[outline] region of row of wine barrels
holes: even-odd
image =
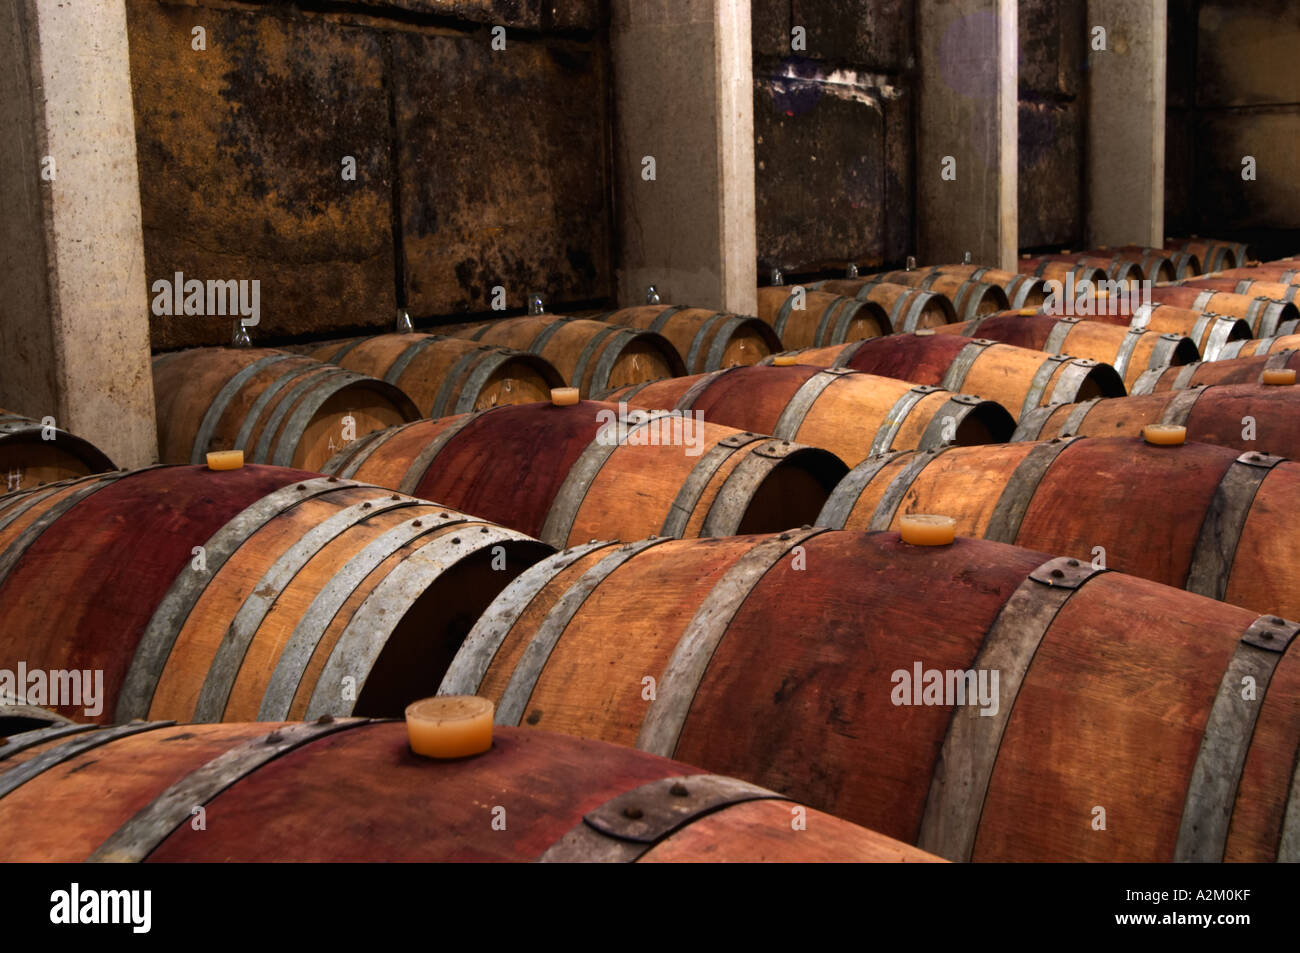
[[[1252,451],[1300,460],[1300,388],[1248,383],[1214,385],[1040,408],[1023,417],[1013,439],[1021,442],[1072,436],[1142,436],[1143,428],[1151,423],[1186,427],[1186,439],[1232,448],[1239,452]]]
[[[1263,297],[1273,301],[1296,303],[1300,302],[1300,284],[1291,284],[1246,278],[1242,279],[1222,276],[1209,276],[1192,279],[1181,283],[1179,287],[1191,288],[1244,295],[1253,298]]]
[[[998,403],[1018,418],[1039,405],[1121,396],[1126,392],[1123,381],[1110,365],[995,342],[987,339],[968,339],[952,335],[920,333],[895,335],[828,348],[802,350],[791,355],[798,363],[829,368],[846,368],[954,392],[974,393]]]
[[[1300,734],[1300,657],[1284,651],[1299,626],[1090,564],[981,540],[960,538],[948,546],[912,546],[893,533],[836,532],[817,526],[770,536],[656,542],[631,554],[598,543],[543,561],[502,595],[466,639],[439,691],[450,694],[475,692],[495,700],[499,725],[525,724],[636,747],[751,781],[951,860],[1296,860],[1299,789],[1290,783]],[[1220,722],[1238,714],[1241,666],[1259,685],[1244,731],[1223,733]],[[1104,807],[1106,824],[1097,827],[1095,805]]]
[[[1008,292],[991,278],[984,276],[976,278],[948,271],[932,272],[923,272],[919,270],[900,270],[868,276],[866,280],[870,282],[907,285],[938,294],[948,299],[952,304],[958,319],[964,320],[1010,307]]]
[[[1132,277],[1140,278],[1140,270],[1130,262],[1115,269],[1122,279],[1108,274],[1108,262],[1104,260],[1086,256],[1050,255],[1022,256],[1018,261],[1017,266],[1020,273],[1033,275],[1047,281],[1055,281],[1064,286],[1067,297],[1074,297],[1069,290],[1071,286],[1081,286],[1085,281],[1094,286],[1110,277],[1116,280],[1128,280]]]
[[[671,379],[615,391],[604,399],[647,410],[659,408],[698,412],[708,421],[825,448],[849,463],[889,449],[937,447],[951,442],[966,445],[1007,441],[1017,424],[1000,403],[846,369],[793,365],[730,368],[707,375]]]
[[[952,303],[942,295],[906,285],[860,279],[832,279],[812,283],[807,287],[811,290],[854,298],[879,305],[886,312],[888,333],[903,333],[957,321],[958,317]]]
[[[1103,247],[1086,251],[1082,254],[1105,263],[1108,276],[1114,278],[1116,273],[1125,275],[1128,280],[1144,280],[1152,282],[1166,282],[1175,280],[1179,276],[1174,262],[1164,250],[1145,248],[1129,248],[1111,249]]]
[[[1207,362],[1198,362],[1157,372],[1153,371],[1139,379],[1131,390],[1131,394],[1144,394],[1216,384],[1259,383],[1265,370],[1278,369],[1300,370],[1300,336],[1290,336],[1292,343],[1290,347],[1261,355]]]
[[[1165,246],[1196,255],[1200,261],[1204,272],[1209,273],[1244,265],[1248,259],[1247,246],[1240,243],[1193,238],[1166,238],[1164,242]]]
[[[1280,284],[1286,286],[1300,285],[1300,264],[1292,262],[1278,262],[1276,263],[1264,263],[1220,271],[1212,277],[1222,279],[1235,279]]]
[[[640,539],[652,533],[667,536],[724,536],[742,532],[765,532],[811,521],[847,467],[839,458],[824,450],[704,421],[696,412],[636,411],[611,403],[584,401],[567,407],[544,403],[498,407],[490,411],[416,423],[372,435],[327,462],[324,472],[371,482],[472,512],[561,547],[594,538]]]
[[[1295,304],[1271,299],[1183,286],[1164,286],[1151,289],[1152,302],[1242,319],[1250,326],[1253,336],[1261,338],[1286,333],[1282,328],[1295,325],[1291,322],[1300,321],[1300,309]]]
[[[979,337],[1054,354],[1070,355],[1111,365],[1129,387],[1146,369],[1185,364],[1198,359],[1199,355],[1194,342],[1186,336],[1123,327],[1075,318],[1059,318],[1048,315],[1026,315],[1004,313],[935,329],[935,333]]]
[[[408,701],[431,694],[430,670],[449,657],[487,604],[515,576],[552,549],[522,534],[384,489],[288,468],[251,465],[225,472],[190,466],[167,466],[89,477],[2,499],[0,522],[0,659],[24,659],[29,670],[103,672],[100,712],[87,711],[82,702],[49,706],[74,719],[125,721],[143,717],[198,721],[278,719],[334,714],[396,715]]]
[[[420,411],[401,390],[389,383],[327,363],[273,349],[208,347],[155,355],[152,363],[160,458],[163,463],[202,463],[210,451],[242,450],[247,461],[315,469],[354,437],[420,417]]]
[[[956,519],[958,534],[1011,542],[1092,562],[1101,546],[1107,567],[1260,611],[1293,617],[1300,615],[1300,582],[1291,563],[1300,544],[1300,530],[1287,517],[1300,490],[1300,465],[1275,456],[1201,443],[1154,447],[1135,437],[1075,437],[1041,442],[887,453],[859,464],[838,486],[816,522],[824,526],[879,530],[894,528],[909,513],[943,513]]]
[[[930,268],[927,274],[957,276],[971,281],[992,283],[1005,291],[1011,308],[1031,307],[1039,305],[1045,300],[1046,294],[1043,280],[1036,277],[989,267],[970,265],[941,265]],[[920,287],[928,287],[923,282]]]
[[[37,420],[0,409],[0,480],[4,480],[2,493],[30,488],[74,477],[117,469],[109,457],[88,441],[58,428],[52,418]]]
[[[1139,263],[1146,279],[1152,282],[1178,280],[1197,276],[1203,272],[1202,263],[1197,256],[1186,251],[1169,248],[1158,248],[1130,244],[1116,247],[1102,246],[1084,253],[1100,257],[1115,256]]]
[[[620,326],[654,331],[666,337],[684,358],[686,374],[709,372],[734,365],[750,365],[781,349],[780,337],[768,323],[758,317],[676,306],[650,305],[623,309],[600,314],[597,320]]]
[[[0,853],[3,862],[567,862],[782,861],[786,862],[937,861],[937,857],[804,806],[770,790],[632,749],[537,730],[502,728],[494,732],[491,749],[477,756],[439,762],[412,753],[403,723],[350,717],[312,722],[179,725],[164,721],[28,732],[0,741],[0,825],[24,836],[4,838]]]
[[[310,356],[393,384],[409,396],[424,416],[438,417],[484,409],[499,405],[547,400],[551,389],[565,385],[564,378],[546,359],[510,348],[479,344],[462,338],[424,333],[392,333],[328,344],[314,350]]]
[[[847,296],[794,287],[772,286],[758,289],[758,316],[770,325],[784,348],[823,345],[880,336],[891,332],[891,323],[883,307],[876,303]]]
[[[1134,306],[1133,301],[1110,299],[1096,303],[1097,307],[1080,310],[1069,317],[1128,328],[1147,330],[1190,338],[1204,360],[1217,360],[1228,344],[1249,340],[1252,336],[1251,326],[1244,320],[1170,305],[1145,303]]]
[[[660,333],[609,324],[596,320],[549,315],[532,315],[502,319],[453,331],[456,336],[539,355],[557,369],[571,387],[578,388],[583,397],[615,387],[687,373],[683,359],[671,342]]]
[[[1295,329],[1290,329],[1289,333],[1282,334],[1273,337],[1248,339],[1228,342],[1220,351],[1216,361],[1232,360],[1239,358],[1271,354],[1279,351],[1295,349],[1300,343],[1300,334],[1293,333]]]

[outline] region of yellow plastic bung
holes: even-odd
[[[956,521],[953,517],[927,514],[907,514],[900,518],[900,535],[903,541],[912,545],[929,546],[938,546],[951,544],[955,538]]]
[[[449,759],[464,757],[488,751],[492,744],[493,703],[485,698],[467,695],[437,696],[416,701],[404,709],[410,747],[414,753],[430,758]]]
[[[563,387],[561,388],[553,388],[550,393],[551,395],[551,402],[556,406],[569,406],[576,405],[579,401],[579,389],[572,387]]]
[[[1262,371],[1261,382],[1266,385],[1294,385],[1296,382],[1296,370],[1287,368],[1273,368]]]
[[[1148,444],[1164,446],[1184,445],[1186,438],[1186,428],[1182,426],[1163,424],[1150,424],[1143,427],[1143,437]]]
[[[774,356],[772,362],[773,366],[791,366],[797,363],[796,355],[792,353],[781,353]]]
[[[1025,307],[1016,310],[1015,313],[1020,316],[1033,316],[1039,314],[1039,309],[1034,307]]]
[[[219,471],[239,469],[244,465],[244,456],[242,450],[222,451],[210,452],[206,454],[206,460],[207,466],[210,470]]]

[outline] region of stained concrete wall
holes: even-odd
[[[530,292],[541,292],[553,306],[610,301],[613,289],[606,3],[601,0],[395,0],[313,4],[308,11],[277,3],[235,3],[222,0],[127,0],[147,272],[150,283],[182,272],[187,278],[260,281],[261,323],[250,331],[257,343],[391,326],[399,305],[421,318],[456,320],[491,310],[498,285],[509,309],[523,308]],[[233,321],[219,316],[150,316],[153,346],[161,348],[226,343]]]

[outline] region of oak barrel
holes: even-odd
[[[963,537],[948,546],[908,546],[895,535],[806,528],[777,535],[647,542],[635,551],[595,542],[542,562],[497,600],[466,640],[440,691],[478,694],[494,699],[498,725],[524,724],[637,747],[751,781],[952,860],[1145,860],[1296,859],[1297,788],[1290,783],[1300,732],[1300,657],[1285,650],[1300,626],[1075,560]],[[1257,702],[1238,713],[1241,664],[1255,676]],[[1252,726],[1224,735],[1221,720],[1247,713]],[[1093,805],[1103,805],[1108,824],[1095,830]]]
[[[624,327],[586,318],[545,315],[531,315],[502,319],[450,332],[456,336],[539,355],[554,366],[570,386],[578,388],[582,396],[606,391],[615,387],[687,373],[683,358],[667,337],[652,331]]]
[[[1217,360],[1229,343],[1246,341],[1252,338],[1251,326],[1245,320],[1171,305],[1146,303],[1136,305],[1130,300],[1111,299],[1097,302],[1098,307],[1082,309],[1065,316],[1122,327],[1148,330],[1190,338],[1204,360]]]
[[[408,397],[392,384],[303,356],[271,349],[208,347],[156,355],[152,362],[160,459],[165,463],[204,463],[208,451],[243,450],[246,461],[315,469],[346,443],[369,432],[418,418],[421,414]]]
[[[1244,265],[1248,257],[1248,247],[1241,243],[1195,238],[1166,238],[1164,242],[1165,246],[1196,255],[1200,261],[1204,272],[1209,273]]]
[[[1226,269],[1215,274],[1215,278],[1226,279],[1249,280],[1286,285],[1300,285],[1300,263],[1292,262],[1277,262],[1251,265],[1232,269]]]
[[[1056,282],[1062,286],[1061,293],[1068,297],[1077,297],[1077,291],[1071,294],[1071,290],[1087,283],[1093,287],[1108,278],[1105,261],[1085,256],[1072,256],[1050,255],[1034,256],[1024,255],[1017,262],[1018,273],[1036,276],[1047,282]]]
[[[1252,298],[1265,298],[1276,302],[1300,303],[1300,284],[1296,284],[1246,278],[1237,278],[1218,276],[1208,276],[1188,280],[1181,283],[1178,287],[1193,288],[1242,295]]]
[[[930,333],[896,335],[833,347],[798,351],[791,355],[798,363],[830,368],[847,368],[951,391],[975,394],[997,402],[1017,417],[1042,404],[1125,395],[1123,380],[1109,365],[986,340]]]
[[[605,399],[647,410],[662,408],[700,413],[709,421],[820,447],[851,463],[888,449],[937,447],[950,442],[966,445],[1007,441],[1015,428],[1015,420],[1000,403],[846,369],[795,365],[787,366],[736,367],[701,375],[639,385],[610,393]]]
[[[1003,289],[1012,308],[1020,308],[1040,305],[1045,299],[1044,281],[1034,276],[1016,273],[988,267],[971,265],[938,265],[929,269],[926,275],[947,275],[994,284]],[[919,287],[930,287],[923,282]]]
[[[1266,353],[1210,362],[1197,362],[1180,367],[1148,372],[1135,383],[1131,393],[1144,394],[1214,384],[1245,383],[1259,383],[1264,369],[1300,369],[1300,335],[1291,335],[1286,338],[1264,339],[1258,343],[1270,345]],[[1276,345],[1284,340],[1290,345],[1277,349]]]
[[[951,301],[958,320],[966,320],[1010,307],[1009,293],[994,278],[982,275],[978,278],[948,271],[936,271],[904,270],[871,275],[866,278],[868,282],[902,284],[939,294]]]
[[[550,363],[538,356],[509,348],[482,344],[452,336],[417,333],[392,333],[321,346],[310,356],[389,382],[409,396],[424,416],[438,417],[509,404],[549,399],[550,390],[565,385],[564,379]]]
[[[755,364],[762,358],[781,349],[780,339],[769,323],[755,316],[733,314],[705,309],[658,305],[648,305],[599,314],[599,320],[616,325],[655,331],[667,338],[684,358],[686,373],[702,373],[736,365]]]
[[[1024,315],[1004,313],[936,329],[936,334],[949,334],[983,338],[1054,354],[1069,355],[1111,365],[1129,387],[1146,369],[1185,364],[1198,359],[1199,355],[1194,342],[1189,337],[1139,329],[1133,329],[1077,318],[1059,318],[1048,315]]]
[[[180,725],[160,721],[76,731],[19,734],[0,745],[0,825],[24,835],[5,838],[0,850],[4,862],[396,862],[935,861],[939,858],[793,802],[776,792],[632,749],[536,730],[503,727],[495,731],[491,749],[473,757],[438,762],[411,753],[404,723],[352,718],[313,722]]]
[[[906,285],[860,279],[833,279],[812,283],[808,287],[814,290],[851,297],[877,304],[886,311],[889,333],[903,333],[954,322],[958,317],[952,303],[942,295]]]
[[[371,482],[469,510],[560,547],[595,537],[637,539],[655,533],[666,536],[718,536],[783,529],[810,521],[847,468],[839,458],[824,450],[708,422],[691,412],[629,410],[614,403],[583,401],[567,407],[544,403],[500,407],[484,412],[416,423],[375,434],[329,461],[326,472]]]
[[[88,441],[54,426],[53,418],[38,420],[0,409],[0,482],[0,494],[28,489],[74,477],[116,469],[115,464],[101,451]]]
[[[1248,323],[1254,336],[1262,338],[1285,333],[1281,328],[1300,321],[1300,309],[1296,304],[1259,297],[1181,286],[1165,286],[1151,289],[1151,297],[1154,302],[1242,319]]]
[[[1039,442],[895,452],[860,463],[840,484],[817,520],[820,525],[875,530],[894,528],[907,513],[942,513],[957,519],[957,533],[1019,544],[1092,561],[1097,547],[1104,548],[1106,566],[1262,612],[1300,617],[1300,582],[1291,563],[1300,544],[1300,528],[1287,516],[1300,490],[1300,465],[1263,453],[1199,443],[1155,447],[1136,437],[1076,437]]]
[[[883,307],[877,303],[844,295],[833,294],[799,287],[772,286],[758,289],[758,316],[769,324],[784,348],[826,345],[890,334],[892,326]]]
[[[22,659],[29,670],[99,670],[104,674],[99,711],[87,710],[84,698],[49,706],[70,717],[105,722],[147,717],[190,721],[273,720],[331,714],[396,715],[409,701],[432,693],[430,684],[485,606],[515,576],[552,549],[519,533],[386,489],[287,468],[250,465],[224,472],[193,466],[165,466],[103,475],[51,485],[0,513],[0,659]]]

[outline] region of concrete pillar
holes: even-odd
[[[1087,141],[1087,241],[1090,246],[1134,243],[1158,247],[1163,243],[1166,73],[1166,0],[1088,0]],[[1105,28],[1105,50],[1095,49],[1099,40],[1098,27]]]
[[[753,101],[750,0],[613,0],[611,38],[616,105],[615,162],[621,258],[618,270],[620,305],[641,304],[646,284],[656,284],[663,301],[744,313],[756,312],[757,262],[755,221]]]
[[[918,249],[921,264],[961,262],[963,253],[970,250],[974,263],[1015,270],[1018,226],[1017,185],[1018,74],[1017,7],[1015,0],[917,0],[917,37],[919,49],[919,115],[917,159]]]
[[[121,466],[141,466],[156,461],[156,438],[140,201],[124,0],[7,0],[0,9],[0,169],[5,178],[0,197],[0,408],[39,418],[52,415],[59,426],[95,443]]]

